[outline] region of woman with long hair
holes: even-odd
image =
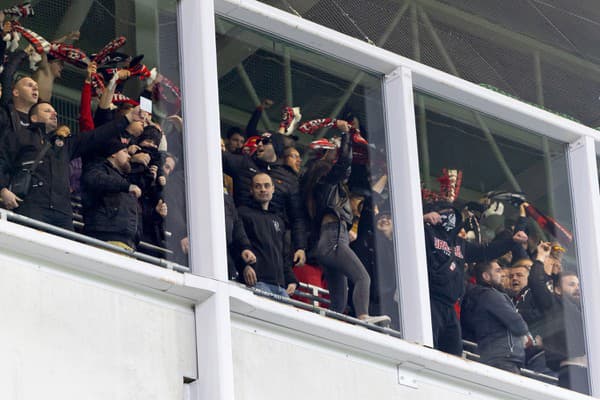
[[[303,189],[307,210],[311,223],[311,254],[323,268],[330,293],[331,309],[341,313],[346,307],[348,295],[348,278],[354,285],[352,297],[356,315],[361,320],[372,323],[389,324],[390,318],[386,316],[368,316],[369,302],[370,278],[363,264],[349,246],[348,227],[352,225],[353,215],[349,199],[349,193],[346,183],[351,171],[352,153],[349,137],[351,128],[347,122],[338,120],[337,127],[341,132],[341,144],[337,154],[337,162],[330,149],[322,158],[311,163],[303,178]]]

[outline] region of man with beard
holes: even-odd
[[[69,163],[72,159],[93,153],[110,142],[120,140],[121,135],[130,123],[142,119],[139,108],[132,109],[126,114],[105,125],[83,134],[71,133],[66,126],[58,127],[58,114],[49,102],[39,102],[31,107],[29,111],[30,126],[14,134],[5,134],[0,143],[0,194],[5,208],[26,216],[64,229],[73,230],[73,211],[70,197],[69,176]]]
[[[461,314],[461,321],[465,337],[478,343],[478,351],[481,357],[481,362],[507,371],[519,374],[525,359],[525,341],[528,330],[527,324],[516,310],[510,298],[504,291],[502,285],[502,269],[496,261],[479,263],[475,268],[477,284],[468,291],[463,300]]]
[[[236,127],[232,127],[227,131],[226,136],[226,151],[233,154],[240,154],[243,146],[246,140],[246,138],[240,129]]]
[[[85,170],[82,176],[84,230],[85,234],[129,250],[133,249],[140,238],[137,200],[142,194],[141,188],[129,182],[127,176],[131,171],[130,156],[127,150],[127,145],[116,140],[111,142],[103,148],[104,161],[95,163]]]
[[[462,228],[462,219],[461,214],[452,204],[453,198],[449,196],[449,200],[439,200],[425,205],[424,219],[428,274],[432,317],[432,324],[434,347],[445,352],[460,356],[462,352],[461,328],[454,307],[457,301],[463,296],[465,288],[464,271],[464,264],[495,259],[509,251],[515,243],[526,243],[527,235],[522,231],[518,231],[510,238],[495,240],[487,245],[480,245],[468,242],[459,235]]]
[[[534,263],[530,275],[529,284],[539,307],[544,310],[545,321],[543,338],[548,367],[559,372],[559,385],[589,395],[589,386],[587,370],[587,361],[580,296],[579,279],[573,271],[563,271],[558,274],[554,285],[553,292],[549,292],[547,283],[550,278],[542,263]],[[550,255],[551,243],[542,243],[538,248],[538,254],[542,251]]]

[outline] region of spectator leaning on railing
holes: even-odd
[[[136,185],[130,183],[128,176],[131,170],[130,162],[130,156],[127,150],[127,145],[118,140],[112,140],[104,146],[101,152],[105,158],[103,162],[96,162],[86,168],[82,176],[84,231],[87,235],[109,242],[132,251],[140,240],[141,228],[139,220],[137,199],[142,195],[141,189]]]

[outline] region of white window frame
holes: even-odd
[[[183,89],[187,151],[186,164],[187,170],[188,204],[202,207],[188,207],[193,272],[226,282],[226,266],[223,207],[221,191],[221,161],[219,155],[219,120],[214,21],[209,21],[214,8],[216,14],[384,76],[385,113],[389,148],[394,148],[394,157],[390,157],[391,181],[395,193],[393,206],[396,219],[400,215],[411,223],[394,232],[403,266],[398,269],[402,291],[403,331],[406,338],[427,345],[431,344],[431,329],[426,271],[421,212],[417,142],[413,111],[412,90],[420,90],[559,141],[570,144],[568,154],[579,266],[585,293],[583,300],[586,334],[590,338],[600,329],[600,293],[588,289],[600,286],[600,197],[594,153],[594,141],[600,138],[595,130],[374,46],[254,0],[180,0],[180,39],[182,46]],[[587,346],[591,378],[600,368],[600,341],[589,340]],[[592,379],[592,393],[600,396],[600,383],[597,377]],[[407,235],[413,236],[410,243],[403,243]],[[404,134],[391,136],[390,131]],[[201,20],[193,19],[199,15],[203,16]]]

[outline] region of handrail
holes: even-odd
[[[276,301],[294,306],[323,315],[364,327],[402,339],[402,333],[390,328],[383,328],[376,325],[366,323],[359,319],[339,313],[320,307],[315,304],[309,304],[296,300],[287,298],[257,289],[248,287],[240,283],[241,286],[254,292],[254,294],[264,297],[268,297]],[[558,385],[558,378],[525,368],[520,368],[521,375],[551,384]],[[469,349],[463,351],[463,358],[475,361],[480,360],[480,355],[476,353],[477,347],[477,343],[462,339],[463,346]],[[315,300],[316,302],[329,303],[327,299],[296,290],[293,295],[308,298]],[[312,285],[300,282],[299,287],[313,290],[318,289],[318,293],[329,294],[329,290]]]
[[[147,262],[161,267],[179,272],[191,272],[188,267],[159,258],[147,255],[143,253],[132,250],[127,250],[118,246],[81,234],[45,223],[13,212],[0,207],[0,216],[2,220],[6,220],[42,230],[46,232],[60,236],[83,243],[115,252],[135,258],[141,261]]]
[[[267,292],[259,289],[248,287],[246,285],[238,284],[241,286],[251,291],[256,295],[269,298],[282,303],[290,305],[342,321],[361,326],[371,330],[390,335],[401,339],[402,337],[401,333],[393,329],[380,326],[365,322],[357,318],[352,317],[330,310],[296,300]]]

